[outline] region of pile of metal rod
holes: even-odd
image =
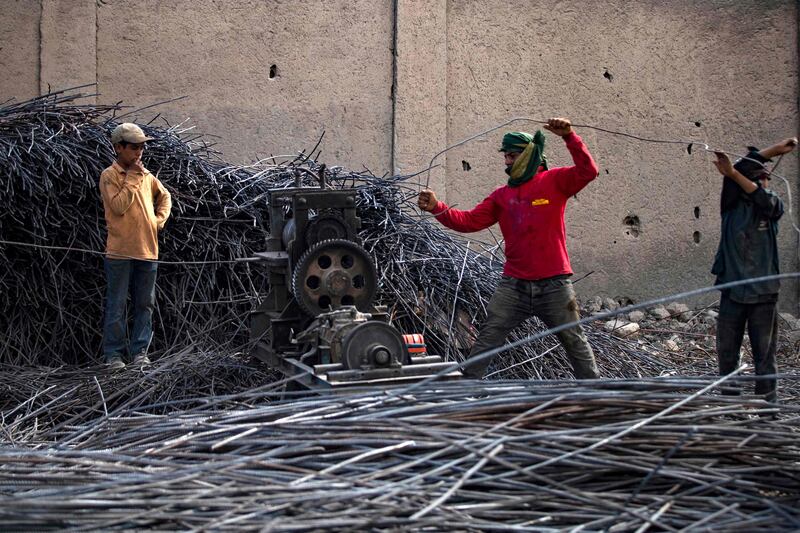
[[[52,365],[96,362],[99,357],[104,286],[103,263],[105,224],[97,185],[101,171],[115,159],[108,135],[116,124],[125,120],[122,106],[97,106],[80,104],[80,93],[53,93],[24,102],[0,106],[0,167],[4,175],[0,214],[0,240],[33,244],[33,248],[0,242],[0,288],[4,295],[0,308],[0,361],[13,364],[39,364]],[[218,159],[206,143],[192,135],[189,128],[144,126],[145,131],[157,140],[150,142],[142,162],[171,190],[174,200],[173,217],[161,238],[162,259],[175,264],[161,264],[158,296],[156,349],[188,344],[199,334],[220,339],[235,338],[251,305],[250,299],[263,288],[260,275],[250,273],[248,265],[229,262],[263,247],[264,229],[256,199],[269,186],[258,179],[257,173],[233,168]],[[256,179],[254,194],[242,199],[237,197],[250,186],[245,178]]]
[[[0,106],[0,167],[6,177],[0,208],[0,288],[5,296],[0,305],[0,362],[15,365],[97,364],[100,355],[102,311],[105,282],[102,268],[105,226],[97,185],[100,172],[114,160],[108,134],[118,122],[126,120],[121,106],[81,105],[79,93],[60,91],[24,102]],[[268,230],[265,207],[269,188],[293,186],[296,169],[303,169],[305,184],[314,185],[318,163],[302,153],[293,160],[264,162],[246,167],[224,163],[206,142],[186,126],[144,124],[145,132],[153,138],[142,160],[173,194],[173,215],[159,240],[163,264],[159,266],[153,352],[157,355],[191,345],[213,352],[247,352],[248,313],[267,292],[266,270],[253,263],[235,262],[264,249]],[[472,343],[503,265],[498,246],[482,246],[450,233],[414,207],[417,190],[407,176],[378,177],[333,166],[326,174],[331,187],[357,187],[364,245],[374,256],[380,275],[380,303],[389,305],[396,324],[403,332],[424,332],[431,353],[443,354],[449,360],[461,360]],[[674,372],[682,360],[654,355],[589,328],[589,336],[605,376],[643,376]],[[553,337],[518,348],[499,361],[496,370],[502,378],[564,378],[572,371]],[[511,340],[523,338],[543,327],[535,320],[512,334]]]
[[[280,401],[270,392],[250,391],[225,400],[241,407],[221,409],[212,402],[169,414],[154,414],[158,409],[112,410],[101,420],[42,431],[0,452],[0,518],[6,531],[49,528],[208,530],[512,530],[554,531],[577,527],[593,531],[691,531],[704,530],[787,531],[800,529],[800,445],[798,439],[799,407],[775,407],[758,400],[734,400],[711,393],[712,383],[698,378],[580,382],[451,382],[411,390]]]
[[[78,93],[63,92],[0,107],[0,166],[6,178],[0,204],[0,366],[0,521],[4,530],[69,529],[486,530],[495,529],[645,531],[718,530],[775,531],[800,529],[799,377],[781,376],[781,397],[795,397],[779,407],[751,397],[721,396],[708,378],[646,376],[716,373],[707,353],[667,352],[640,341],[619,339],[589,325],[586,330],[603,376],[622,379],[572,382],[568,361],[552,336],[509,349],[490,370],[495,381],[460,381],[312,398],[284,392],[284,378],[249,361],[248,314],[267,292],[265,270],[256,263],[236,262],[264,249],[269,228],[265,210],[269,188],[293,186],[298,168],[309,187],[320,168],[312,150],[289,161],[267,160],[251,166],[229,165],[186,125],[143,125],[152,141],[143,162],[173,192],[173,215],[162,235],[153,365],[114,372],[98,366],[103,296],[104,221],[96,180],[114,158],[108,137],[115,124],[131,118],[121,106],[82,105]],[[363,242],[379,269],[379,299],[400,331],[425,333],[429,351],[458,362],[469,351],[504,262],[498,243],[477,243],[449,232],[414,207],[417,190],[410,176],[379,177],[334,166],[326,171],[331,187],[356,187]],[[512,333],[510,341],[526,338],[544,328],[533,320]],[[744,392],[752,391],[752,381],[743,379]]]
[[[258,390],[263,392],[281,389],[282,381],[274,371],[250,364],[249,358],[241,354],[223,354],[216,352],[205,352],[189,346],[164,353],[155,364],[137,368],[131,364],[124,372],[115,372],[105,368],[91,369],[72,367],[55,368],[0,365],[0,414],[3,422],[0,440],[13,443],[37,440],[45,433],[50,440],[66,428],[88,424],[116,411],[133,411],[145,405],[150,413],[166,413],[198,405],[204,406],[211,402],[226,408],[240,408],[236,400],[225,403],[225,398],[247,391]]]

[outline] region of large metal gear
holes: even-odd
[[[377,274],[371,257],[362,247],[351,241],[340,239],[322,241],[309,248],[300,259],[294,269],[292,287],[295,298],[303,309],[313,316],[348,305],[356,307],[359,311],[367,312],[371,310],[377,290]]]

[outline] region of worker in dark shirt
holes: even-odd
[[[768,186],[770,177],[765,165],[775,156],[791,152],[797,144],[797,138],[790,138],[762,150],[750,147],[747,156],[732,164],[725,153],[717,152],[716,167],[724,177],[721,198],[721,236],[719,246],[711,272],[717,276],[716,284],[720,284],[778,274],[779,268],[777,239],[778,221],[784,213],[783,201]],[[755,392],[771,402],[777,402],[777,368],[775,357],[778,336],[777,305],[780,284],[778,279],[763,282],[744,284],[722,290],[717,327],[717,348],[720,374],[725,375],[739,367],[741,346],[746,325],[750,340],[756,373],[759,376],[773,376],[756,381]],[[738,394],[738,389],[726,388],[723,393]]]

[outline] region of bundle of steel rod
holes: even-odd
[[[251,391],[236,396],[240,409],[217,409],[212,403],[160,416],[146,409],[115,410],[101,420],[55,428],[57,446],[37,444],[50,439],[46,431],[0,452],[0,518],[6,531],[57,528],[104,530],[131,529],[206,530],[504,530],[681,531],[713,530],[788,531],[800,528],[800,448],[797,437],[800,408],[771,406],[759,400],[731,399],[711,393],[716,384],[697,378],[576,382],[453,382],[392,393],[373,393],[277,402],[270,393]]]

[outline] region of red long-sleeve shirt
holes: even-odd
[[[533,280],[572,273],[566,246],[564,215],[567,199],[581,190],[598,175],[598,168],[581,138],[573,132],[563,138],[576,165],[540,171],[529,181],[517,187],[501,186],[472,210],[466,211],[448,208],[441,200],[434,211],[438,220],[447,227],[460,232],[473,232],[483,230],[498,222],[505,241],[506,262],[504,268],[504,274],[520,279]]]

